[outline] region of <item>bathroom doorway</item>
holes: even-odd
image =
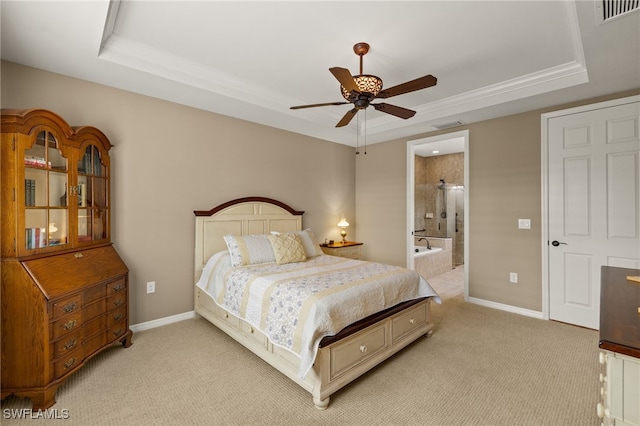
[[[465,265],[465,300],[468,296],[468,150],[469,130],[465,130],[442,135],[409,141],[407,147],[407,262],[409,269],[414,269],[415,237],[426,237],[438,241],[442,239],[452,249],[452,263],[454,267]]]

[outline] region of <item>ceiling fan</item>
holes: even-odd
[[[370,45],[364,42],[354,44],[353,50],[360,58],[360,75],[352,76],[349,70],[345,68],[335,67],[328,69],[340,83],[341,93],[347,102],[334,102],[295,106],[289,108],[294,110],[298,109],[337,105],[353,104],[354,108],[348,111],[335,127],[342,127],[347,125],[359,110],[372,106],[377,110],[386,113],[405,119],[413,117],[416,111],[385,103],[371,104],[376,99],[383,99],[427,88],[436,85],[437,81],[436,77],[428,75],[382,90],[382,79],[373,75],[363,74],[363,56],[369,51]]]

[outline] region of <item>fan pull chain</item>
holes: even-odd
[[[355,154],[358,155],[359,153],[359,136],[360,130],[359,132],[360,126],[360,115],[358,110],[356,113],[356,150]]]
[[[367,127],[366,129],[367,122],[366,111],[367,111],[365,108],[364,113],[365,114],[364,121],[364,155],[368,154],[367,153]]]

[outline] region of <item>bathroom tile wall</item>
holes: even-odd
[[[449,236],[453,238],[453,263],[457,265],[462,264],[464,260],[464,190],[448,192],[448,196],[456,196],[457,213],[455,228],[451,235],[447,235],[447,230],[446,220],[440,217],[441,212],[437,211],[437,198],[439,194],[437,187],[441,179],[449,185],[464,185],[464,153],[457,153],[445,155],[428,157],[415,156],[415,199],[414,203],[415,213],[414,230],[425,229],[425,235],[434,236]],[[434,218],[425,218],[427,213],[432,213]]]

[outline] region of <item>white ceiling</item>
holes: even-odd
[[[438,125],[459,120],[468,123],[640,87],[640,14],[637,10],[602,24],[600,3],[596,1],[362,1],[192,1],[1,1],[1,59],[238,118],[347,145],[356,145],[359,122],[362,145],[366,123],[366,143],[371,144],[432,131]],[[360,61],[351,48],[356,42],[367,41],[372,48],[364,58],[364,72],[382,77],[386,88],[429,74],[438,77],[437,86],[384,100],[389,103],[418,111],[408,121],[367,108],[366,118],[354,119],[346,128],[334,126],[351,107],[344,105],[290,111],[289,106],[342,101],[338,83],[328,69],[337,65],[358,74]]]

